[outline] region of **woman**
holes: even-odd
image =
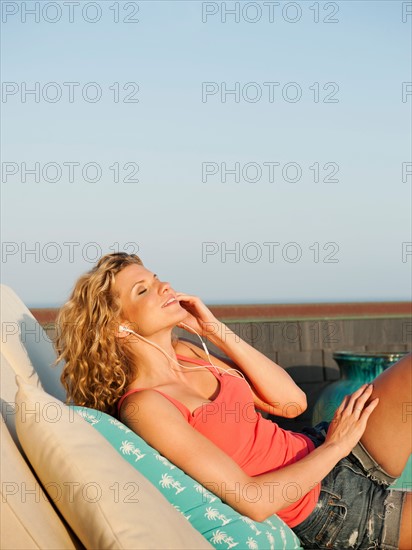
[[[70,401],[118,415],[120,419],[161,453],[239,512],[258,521],[276,513],[292,527],[305,545],[311,548],[412,548],[412,493],[387,489],[387,485],[401,475],[410,454],[412,433],[410,409],[412,381],[410,354],[380,375],[372,385],[364,386],[343,401],[325,435],[319,428],[299,434],[283,430],[256,412],[255,408],[280,416],[296,416],[306,408],[306,398],[285,370],[246,343],[215,318],[199,298],[177,292],[146,268],[136,255],[118,253],[105,255],[92,270],[79,279],[70,298],[59,314],[56,346],[60,359],[66,362],[62,376]],[[172,331],[177,326],[201,335],[220,348],[229,359],[209,358],[207,351],[196,345],[174,338]]]

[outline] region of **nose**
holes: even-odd
[[[161,294],[165,293],[167,291],[171,288],[170,283],[166,281],[162,281],[161,283],[160,281],[160,290]]]

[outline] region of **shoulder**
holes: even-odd
[[[131,427],[138,433],[137,426],[152,425],[152,420],[156,422],[159,418],[164,417],[178,421],[184,419],[181,413],[164,395],[152,388],[147,388],[135,392],[131,392],[126,398],[121,409],[121,416],[120,420]]]
[[[122,421],[138,435],[144,439],[148,444],[183,470],[190,453],[199,448],[199,442],[208,441],[205,437],[194,429],[185,419],[178,409],[160,393],[153,389],[146,389],[131,395],[122,415]],[[212,442],[207,443],[213,447]]]

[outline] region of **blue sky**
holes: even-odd
[[[411,296],[412,252],[411,219],[411,37],[412,7],[410,2],[387,1],[297,2],[120,2],[110,1],[93,2],[2,2],[2,171],[1,194],[2,282],[13,287],[30,307],[58,306],[66,299],[78,275],[91,268],[99,254],[121,249],[139,253],[145,264],[180,291],[199,295],[207,303],[280,303],[409,300]]]

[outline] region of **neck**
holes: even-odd
[[[132,335],[129,342],[135,361],[137,375],[135,380],[145,379],[155,381],[159,383],[170,378],[174,371],[179,370],[178,364],[168,358],[170,357],[177,362],[176,352],[172,344],[171,331],[167,333],[155,334],[147,338],[148,342]],[[169,357],[167,357],[159,348],[161,348]]]

